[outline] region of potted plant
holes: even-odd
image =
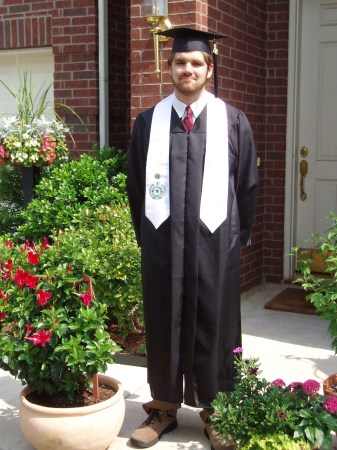
[[[0,118],[0,163],[5,162],[26,167],[39,166],[52,164],[56,160],[64,160],[68,158],[68,148],[66,142],[66,136],[70,132],[68,127],[60,121],[55,119],[49,119],[43,115],[30,119],[29,122],[21,121],[19,117],[6,117]]]
[[[267,448],[271,450],[309,450],[317,446],[322,449],[331,450],[331,431],[337,431],[337,398],[319,395],[320,384],[314,380],[308,380],[302,383],[294,382],[288,385],[281,379],[277,379],[272,382],[260,377],[259,362],[256,358],[242,359],[242,347],[234,350],[235,356],[236,382],[232,391],[219,393],[213,403],[214,413],[211,417],[215,430],[220,436],[224,436],[224,442],[230,443],[236,448],[244,450],[261,450]]]
[[[51,106],[47,99],[48,94],[53,84],[49,84],[46,88],[43,84],[36,92],[32,77],[26,70],[22,72],[18,66],[19,78],[19,86],[17,90],[13,87],[8,86],[0,79],[0,84],[6,89],[13,98],[16,104],[17,112],[15,116],[0,118],[0,163],[7,162],[25,167],[40,166],[50,164],[57,160],[67,159],[68,155],[68,148],[66,142],[66,136],[69,135],[73,139],[69,129],[56,111],[60,108],[70,111],[73,114],[82,122],[74,109],[66,105],[59,103],[55,103]]]
[[[23,244],[14,244],[8,236],[0,236],[0,366],[28,385],[21,393],[20,420],[22,429],[28,441],[37,449],[54,448],[60,450],[65,449],[94,448],[98,450],[105,450],[117,435],[122,424],[125,407],[122,387],[118,382],[98,373],[105,374],[108,363],[112,363],[114,355],[119,349],[106,330],[106,305],[103,299],[95,297],[91,279],[84,275],[82,260],[56,241],[51,246],[45,237],[42,243],[36,245],[27,241]],[[79,406],[86,403],[85,397],[92,406]],[[84,438],[87,448],[78,442]],[[97,423],[91,413],[99,417]],[[78,413],[79,421],[74,420]]]
[[[294,281],[301,284],[304,290],[308,291],[306,299],[314,305],[321,319],[329,321],[328,332],[332,340],[331,345],[332,349],[337,353],[337,251],[337,215],[331,211],[329,218],[332,222],[330,226],[323,235],[315,234],[309,240],[313,246],[313,251],[320,255],[325,269],[323,274],[313,272],[311,265],[313,261],[311,251],[301,251],[296,247],[293,248],[293,253],[297,258],[297,270],[302,274]],[[323,382],[324,391],[333,395],[337,395],[337,374],[332,374]]]

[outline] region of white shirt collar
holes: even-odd
[[[206,96],[204,92],[203,94],[200,98],[190,105],[193,113],[194,118],[197,118],[199,114],[200,114],[206,105],[207,103],[207,94]],[[187,105],[179,100],[177,98],[175,94],[173,94],[172,104],[178,115],[181,119],[184,116],[186,107]]]

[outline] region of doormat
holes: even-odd
[[[308,292],[302,289],[290,288],[286,288],[265,304],[265,309],[287,312],[315,315],[317,314],[317,310],[310,302],[305,300],[305,298],[308,294]]]

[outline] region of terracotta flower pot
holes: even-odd
[[[332,375],[331,375],[326,379],[325,379],[323,383],[323,387],[324,395],[332,395],[337,396],[337,392],[331,389],[331,386],[336,383],[337,385],[337,373]]]
[[[125,404],[122,385],[113,378],[103,375],[98,375],[99,383],[112,387],[116,390],[116,394],[109,399],[94,405],[74,408],[53,408],[37,405],[29,402],[25,397],[31,390],[27,387],[23,389],[20,396],[20,406],[19,413],[21,429],[28,442],[37,450],[106,450],[117,436],[123,423],[125,412]]]

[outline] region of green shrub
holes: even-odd
[[[65,255],[69,255],[64,262],[68,264],[80,264],[86,274],[93,279],[96,297],[108,305],[109,317],[118,327],[118,332],[123,335],[134,329],[135,325],[142,324],[142,313],[140,267],[140,252],[136,242],[129,209],[126,191],[126,169],[127,155],[110,147],[101,150],[97,148],[93,156],[83,154],[80,158],[51,168],[36,187],[36,195],[22,214],[24,222],[18,229],[18,238],[36,242],[46,237],[62,245]]]
[[[321,255],[323,263],[326,267],[325,272],[322,274],[313,272],[311,265],[313,262],[309,251],[301,251],[296,247],[293,248],[293,254],[297,256],[297,268],[301,275],[294,282],[301,283],[302,287],[308,292],[306,299],[314,305],[321,318],[329,322],[328,332],[332,340],[331,345],[332,349],[337,353],[337,214],[331,211],[328,218],[333,222],[323,235],[315,234],[309,240],[314,251]]]
[[[63,163],[52,168],[36,187],[35,192],[35,197],[29,204],[26,210],[21,213],[24,222],[18,231],[25,238],[36,241],[57,232],[70,224],[75,214],[83,207],[93,210],[101,205],[122,204],[127,202],[126,185],[126,156],[122,151],[118,151],[113,148],[107,148],[100,150],[96,148],[94,157],[83,153],[79,160],[73,160],[67,163]]]
[[[94,281],[95,296],[107,304],[110,318],[118,326],[120,334],[126,335],[135,328],[135,324],[142,324],[143,317],[140,270],[140,251],[137,245],[131,221],[129,208],[125,205],[115,205],[111,207],[104,205],[94,210],[84,208],[72,218],[72,225],[59,235],[54,237],[62,246],[67,249],[66,253],[72,256],[73,261],[64,261],[70,263],[80,261],[85,274],[91,277]]]

